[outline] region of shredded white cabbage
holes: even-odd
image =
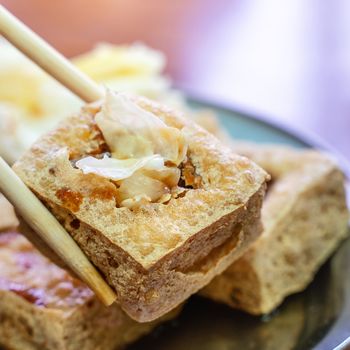
[[[121,159],[109,158],[108,156],[104,156],[101,160],[90,156],[82,159],[76,162],[76,167],[82,170],[85,174],[92,173],[108,178],[112,180],[117,181],[125,179],[131,176],[138,170],[142,168],[152,170],[161,170],[164,166],[164,162],[163,158],[158,155],[149,156],[137,159],[133,158],[127,159]]]
[[[178,166],[185,157],[187,150],[187,144],[184,136],[179,129],[167,126],[163,121],[153,114],[143,109],[131,101],[126,96],[107,90],[106,101],[102,107],[101,111],[96,116],[96,122],[102,133],[111,151],[114,158],[122,159],[135,158],[139,158],[155,154],[158,154],[163,157],[165,161],[169,161]]]
[[[101,160],[90,156],[79,160],[74,164],[86,174],[93,173],[116,182],[118,186],[117,202],[121,206],[132,208],[151,202],[166,202],[178,192],[171,190],[176,189],[180,176],[180,170],[176,167],[186,158],[187,148],[187,142],[180,129],[167,126],[163,121],[153,114],[141,108],[125,96],[108,90],[105,101],[100,112],[95,117],[96,122],[102,133],[113,157],[104,156]]]

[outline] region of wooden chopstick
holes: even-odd
[[[37,197],[33,194],[4,160],[0,156],[0,190],[10,202],[14,205],[21,216],[31,227],[55,252],[72,270],[75,274],[91,288],[102,302],[107,306],[115,302],[116,296],[114,292],[107,284],[78,246],[73,239],[65,230],[56,219],[46,208]]]
[[[105,305],[111,305],[116,299],[116,295],[87,258],[72,238],[32,192],[26,186],[0,156],[0,190],[15,207],[21,216],[29,225],[55,252],[71,269],[82,280],[91,288]],[[99,86],[73,66],[69,61],[0,5],[0,32],[21,51],[75,94],[87,102],[93,102],[103,97],[102,91]]]
[[[87,102],[93,102],[103,97],[103,91],[94,81],[80,71],[62,55],[3,7],[4,6],[0,5],[0,32],[4,37],[44,70],[84,101]]]

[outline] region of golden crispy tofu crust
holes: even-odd
[[[188,158],[201,179],[199,188],[187,188],[183,196],[170,200],[168,204],[151,203],[135,210],[116,206],[116,186],[109,180],[93,174],[84,175],[80,170],[73,167],[71,162],[88,154],[95,155],[104,152],[107,148],[101,133],[94,122],[94,116],[100,108],[98,104],[84,108],[80,114],[67,119],[60,124],[57,129],[42,138],[14,165],[14,169],[21,178],[46,204],[61,222],[91,260],[105,276],[110,285],[115,288],[122,308],[133,318],[141,322],[153,320],[171,310],[208,283],[214,276],[220,273],[242,254],[261,231],[260,220],[260,209],[268,175],[258,166],[246,158],[235,154],[202,128],[172,111],[148,100],[134,99],[141,107],[153,113],[170,126],[183,130],[189,142]],[[69,158],[62,156],[64,150],[68,150]]]
[[[344,185],[344,176],[334,160],[322,153],[311,150],[298,150],[277,146],[267,146],[238,143],[234,145],[235,151],[254,160],[272,175],[272,182],[263,205],[262,218],[264,229],[263,233],[247,252],[221,275],[215,278],[201,293],[207,297],[253,314],[262,314],[271,312],[290,294],[301,291],[311,282],[318,269],[332,253],[348,232],[348,213]]]
[[[0,233],[0,344],[10,349],[17,350],[35,350],[39,349],[54,350],[92,350],[97,349],[110,350],[122,347],[149,332],[161,322],[169,319],[175,316],[178,310],[154,322],[141,324],[134,321],[125,314],[117,304],[107,308],[100,303],[89,288],[41,255],[22,235],[16,232]]]

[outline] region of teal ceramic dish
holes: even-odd
[[[254,317],[246,314],[195,296],[188,301],[179,317],[174,321],[162,326],[129,348],[135,350],[147,349],[158,350],[165,349],[169,350],[188,349],[210,350],[215,349],[230,350],[241,349],[260,350],[315,349],[319,350],[338,349],[345,349],[347,340],[350,336],[350,241],[348,238],[320,270],[313,282],[304,292],[291,296],[276,310],[272,314],[261,317]],[[214,110],[219,117],[222,124],[228,132],[234,138],[266,143],[278,143],[300,148],[311,147],[324,149],[334,154],[339,160],[345,172],[350,175],[350,168],[345,160],[334,152],[330,147],[323,142],[315,138],[240,112],[196,99],[190,99],[190,103],[193,108],[206,108]]]

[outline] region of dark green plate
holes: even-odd
[[[176,320],[161,326],[154,332],[128,348],[134,350],[149,349],[156,350],[191,349],[210,350],[214,349],[223,350],[247,349],[256,350],[312,349],[323,350],[345,348],[344,342],[350,337],[350,240],[346,240],[317,274],[312,284],[303,292],[289,297],[273,314],[262,317],[254,317],[195,296],[188,301],[183,311]],[[230,134],[235,138],[263,142],[287,144],[298,148],[313,147],[327,149],[334,153],[328,146],[313,137],[307,136],[270,123],[261,119],[249,116],[231,109],[220,107],[214,104],[201,102],[197,99],[193,99],[189,102],[195,108],[209,108],[214,110],[219,116],[222,123]],[[345,160],[338,156],[346,173],[350,174],[349,168]]]

